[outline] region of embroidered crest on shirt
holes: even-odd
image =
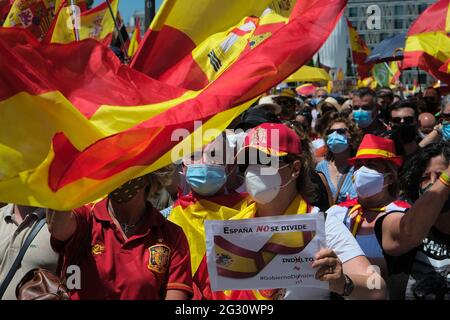
[[[155,272],[160,273],[165,273],[167,269],[169,264],[170,256],[171,251],[169,247],[163,244],[157,244],[148,248],[149,254],[148,269]]]
[[[91,251],[93,255],[98,255],[102,254],[105,250],[105,246],[101,243],[95,243],[97,244],[93,245]]]

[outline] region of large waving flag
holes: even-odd
[[[14,1],[12,0],[0,0],[0,26],[2,26],[11,8]]]
[[[80,40],[91,38],[97,39],[107,45],[111,42],[113,32],[115,27],[113,18],[109,10],[107,3],[103,1],[103,3],[89,10],[82,12],[79,18],[79,22],[74,22],[75,26],[69,21],[74,21],[72,18],[72,11],[70,7],[65,7],[59,10],[54,27],[48,38],[51,43],[69,43],[75,41],[77,32]],[[117,12],[119,0],[110,0],[110,2],[114,15],[117,16]],[[80,23],[77,29],[76,23]]]
[[[448,60],[447,60],[445,64],[440,67],[442,68],[438,69],[442,72],[450,74],[450,59]]]
[[[5,27],[20,27],[28,30],[39,40],[43,40],[51,26],[54,18],[55,2],[54,0],[15,0],[3,25]]]
[[[250,50],[205,88],[198,91],[190,91],[172,86],[150,78],[120,63],[109,49],[92,39],[66,44],[43,44],[32,39],[26,31],[13,28],[0,28],[0,108],[2,115],[0,122],[0,202],[11,202],[67,210],[98,199],[130,179],[158,169],[186,155],[182,151],[187,145],[189,153],[196,140],[189,137],[199,137],[200,143],[208,143],[216,137],[200,134],[213,127],[218,132],[223,131],[229,123],[251,105],[254,99],[282,81],[308,61],[323,43],[342,14],[346,1],[334,0],[326,3],[317,0],[306,10],[299,4],[294,9],[288,24],[284,24],[273,36]],[[200,120],[204,124],[197,129],[193,120]],[[191,135],[179,142],[184,134]]]
[[[409,29],[406,41],[404,53],[404,58],[402,66],[403,69],[414,67],[418,67],[429,73],[438,79],[450,84],[450,75],[439,70],[450,57],[450,0],[439,0],[424,11]]]
[[[336,2],[318,4],[318,1],[299,1],[296,12],[292,14],[296,0],[284,1],[260,0],[238,1],[227,1],[205,0],[191,2],[171,0],[167,0],[163,4],[145,37],[144,41],[132,62],[132,67],[166,83],[194,90],[199,90],[218,77],[232,64],[237,61],[248,51],[264,42],[289,22],[289,17],[296,17],[301,12],[305,12],[312,8],[322,6],[323,10],[332,10]]]
[[[370,71],[374,64],[366,64],[365,61],[370,53],[370,48],[366,44],[363,38],[359,34],[347,18],[347,23],[349,31],[349,39],[352,52],[352,57],[354,62],[357,66],[358,76],[362,79],[370,76]]]

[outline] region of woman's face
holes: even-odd
[[[350,140],[351,142],[351,138],[350,134],[349,129],[345,123],[341,122],[335,122],[330,128],[327,133],[327,135],[329,135],[336,131],[338,133],[346,136],[349,142]]]
[[[447,162],[443,156],[439,155],[431,159],[430,160],[427,167],[423,173],[421,177],[419,187],[422,189],[424,189],[431,184],[435,184],[433,183],[438,179],[440,175],[448,166]]]

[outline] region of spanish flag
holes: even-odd
[[[273,36],[250,50],[204,89],[193,91],[173,86],[151,78],[120,63],[110,49],[92,39],[60,45],[36,42],[25,29],[0,28],[0,111],[0,201],[64,210],[69,210],[98,199],[130,179],[159,169],[187,155],[193,150],[215,138],[201,133],[213,128],[218,132],[225,130],[230,122],[250,106],[255,99],[298,69],[309,60],[329,35],[344,9],[345,1],[336,1],[327,11],[320,3],[292,19]],[[195,120],[203,121],[200,128],[195,127]]]
[[[2,26],[11,8],[14,1],[15,0],[0,0],[0,26]]]
[[[403,63],[402,68],[405,69],[414,67],[418,67],[429,73],[438,79],[450,84],[450,78],[449,74],[439,70],[446,62],[450,57],[450,0],[439,0],[434,4],[427,8],[418,18],[411,27],[408,32],[405,46]]]
[[[366,64],[365,61],[370,53],[370,48],[366,44],[364,40],[350,22],[347,17],[347,22],[349,30],[349,37],[350,45],[352,52],[352,57],[355,64],[357,64],[358,77],[362,79],[370,76],[373,65],[372,63]]]
[[[441,67],[439,70],[442,72],[450,74],[450,59],[448,60],[447,60],[445,64],[442,66]]]
[[[141,36],[140,23],[140,19],[136,19],[135,25],[135,29],[132,36],[128,49],[128,55],[129,57],[133,57],[137,51],[139,46],[141,42]]]
[[[401,73],[400,62],[398,61],[393,61],[390,63],[389,70],[389,84],[392,85],[396,85],[400,84],[400,79]]]
[[[4,22],[3,27],[18,27],[26,29],[30,32],[40,41],[44,39],[53,22],[54,14],[54,1],[50,0],[30,0],[26,1],[22,0],[15,0]]]
[[[80,8],[80,12],[83,12],[87,10],[87,0],[73,0],[74,4]],[[62,6],[60,5],[65,5],[66,3],[69,5],[71,3],[70,0],[54,0],[55,4],[54,6],[55,10],[54,9],[55,15],[58,13],[58,9]]]
[[[53,29],[48,38],[51,43],[69,43],[76,40],[78,34],[80,40],[91,38],[96,39],[102,42],[106,45],[110,44],[115,26],[113,18],[109,10],[107,3],[103,1],[103,3],[89,10],[82,12],[78,20],[72,18],[73,16],[72,8],[68,6],[65,6],[59,10]],[[111,0],[110,2],[114,15],[117,16],[117,12],[119,0]]]
[[[298,52],[316,52],[323,43],[323,31],[336,26],[336,16],[329,15],[330,12],[338,12],[347,1],[294,1],[251,0],[247,1],[232,0],[228,1],[207,0],[191,2],[171,0],[167,0],[163,4],[145,37],[141,46],[132,62],[132,67],[166,83],[192,90],[200,90],[219,77],[234,63],[242,59],[250,51],[263,44],[273,37],[284,38],[287,27],[304,15],[316,14],[315,30],[307,34],[302,34],[302,42],[305,38],[315,48],[314,50],[305,43]],[[282,45],[290,47],[289,42]],[[326,16],[332,19],[327,21]]]

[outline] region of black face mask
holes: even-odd
[[[146,186],[148,177],[139,177],[134,179],[127,182],[118,188],[113,191],[109,194],[109,198],[115,202],[120,204],[125,203],[129,201],[135,197],[142,188]]]
[[[414,141],[417,135],[417,126],[414,124],[397,124],[399,125],[394,125],[393,130],[394,132],[393,136],[398,139],[401,143],[405,144]]]
[[[439,111],[438,110],[439,106],[437,101],[432,97],[424,97],[423,99],[426,105],[426,108],[427,112],[434,114]]]

